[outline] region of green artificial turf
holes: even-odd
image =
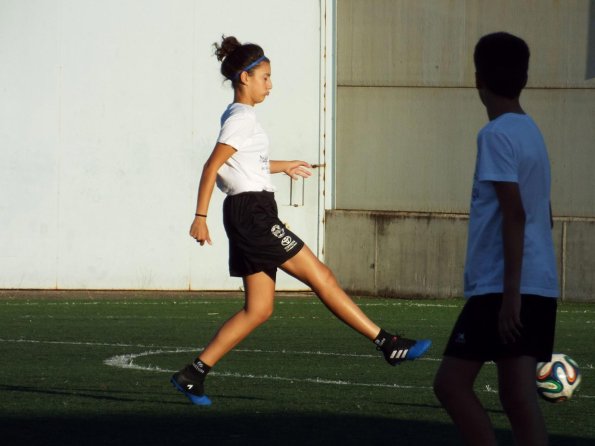
[[[213,401],[212,407],[194,407],[168,383],[171,373],[190,361],[223,322],[243,305],[242,295],[210,293],[10,292],[0,292],[0,439],[6,445],[175,445],[179,444],[248,445],[371,445],[389,442],[400,445],[457,445],[461,443],[451,422],[430,389],[446,340],[463,300],[400,300],[359,298],[355,300],[378,325],[415,338],[428,337],[435,341],[426,358],[396,367],[388,366],[371,343],[338,321],[320,302],[310,295],[282,295],[277,298],[275,312],[271,319],[216,365],[207,381],[207,392]],[[583,382],[576,399],[560,404],[541,403],[553,445],[595,445],[595,386],[593,382],[595,305],[564,303],[559,305],[556,350],[571,355],[581,366]],[[477,380],[477,390],[494,423],[501,444],[513,444],[509,426],[497,399],[494,365],[487,364]]]

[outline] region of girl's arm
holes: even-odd
[[[304,161],[296,160],[292,161],[270,161],[269,164],[270,171],[272,174],[279,173],[284,173],[296,180],[300,177],[307,178],[312,175],[308,169],[313,167],[310,164]]]
[[[203,246],[205,242],[212,244],[209,234],[206,218],[210,201],[216,180],[218,169],[237,151],[227,144],[217,143],[210,156],[203,168],[199,186],[196,210],[196,214],[200,214],[202,216],[195,216],[189,232],[192,237]]]

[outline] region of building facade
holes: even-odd
[[[595,175],[595,2],[586,0],[555,1],[485,0],[416,1],[374,0],[338,0],[337,5],[337,75],[335,193],[333,207],[326,212],[325,254],[327,262],[338,272],[342,282],[351,291],[374,295],[446,297],[461,296],[468,212],[478,130],[488,121],[474,86],[473,48],[479,37],[490,32],[505,31],[524,37],[531,49],[529,83],[521,98],[525,110],[534,117],[544,133],[552,166],[552,203],[555,223],[554,234],[563,299],[593,300],[595,291]]]

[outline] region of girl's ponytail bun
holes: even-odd
[[[238,48],[242,46],[240,42],[233,36],[225,37],[223,34],[222,40],[220,45],[216,43],[213,44],[215,48],[215,54],[218,60],[221,61],[236,50]]]

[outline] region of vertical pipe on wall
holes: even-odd
[[[320,121],[319,184],[319,199],[318,212],[319,220],[317,254],[320,259],[324,261],[325,210],[333,207],[333,158],[335,138],[335,95],[336,85],[335,62],[336,34],[336,0],[320,0],[320,87],[321,91],[320,98]]]
[[[566,263],[567,247],[567,227],[568,223],[565,221],[563,222],[562,231],[561,254],[561,276],[560,280],[561,296],[561,300],[565,300],[566,284],[566,267],[567,261]]]
[[[586,69],[585,80],[595,78],[595,0],[591,0],[589,5],[588,28],[588,37]]]

